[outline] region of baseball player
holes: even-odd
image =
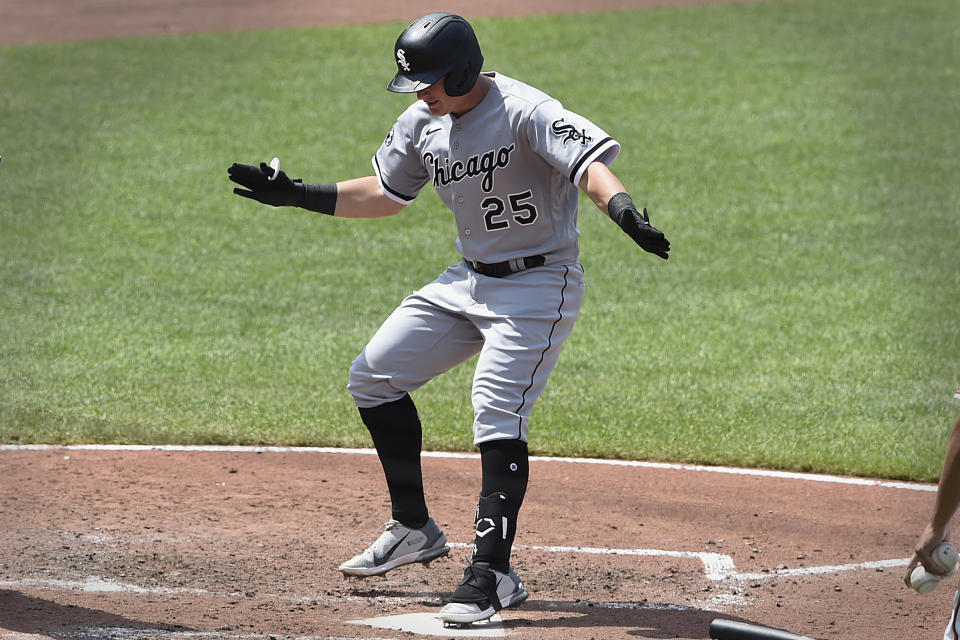
[[[519,512],[527,488],[529,416],[575,323],[584,293],[584,274],[578,258],[578,196],[581,189],[643,249],[667,260],[670,244],[634,203],[610,168],[621,146],[601,128],[535,88],[499,73],[481,73],[483,58],[474,30],[462,16],[433,12],[414,21],[398,37],[394,49],[397,72],[386,88],[397,93],[415,93],[418,100],[400,115],[372,159],[373,175],[331,184],[305,184],[272,167],[234,164],[228,171],[237,194],[273,206],[289,205],[344,218],[391,216],[412,203],[422,188],[430,183],[454,215],[460,260],[410,296],[389,316],[351,365],[348,388],[377,450],[391,498],[391,517],[383,534],[366,550],[338,567],[347,576],[377,576],[407,563],[427,563],[449,552],[447,540],[426,507],[421,470],[421,421],[410,394],[428,381],[479,353],[472,386],[473,436],[481,457],[482,482],[475,517],[474,549],[462,581],[438,616],[447,624],[466,624],[489,619],[496,611],[522,602],[529,594],[509,563]]]
[[[931,553],[940,543],[951,540],[950,525],[960,506],[960,415],[958,415],[949,438],[934,505],[934,510],[929,523],[919,537],[915,550],[904,577],[905,584],[910,587],[910,576],[916,566],[921,563],[928,572],[935,574],[941,573],[931,561]],[[960,586],[954,596],[951,617],[943,636],[944,640],[958,640],[960,636],[960,622],[958,612],[960,605]],[[956,399],[960,400],[960,388],[953,394]]]

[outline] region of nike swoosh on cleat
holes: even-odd
[[[388,559],[412,532],[409,531],[399,540],[381,557],[376,559],[379,562]]]

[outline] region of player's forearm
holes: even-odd
[[[595,204],[600,210],[609,215],[607,207],[610,200],[616,194],[626,192],[626,188],[607,166],[600,162],[593,162],[584,173],[578,186]]]
[[[960,507],[960,416],[958,416],[949,439],[931,522],[931,526],[938,535],[945,535],[952,519]]]
[[[366,176],[337,183],[337,201],[334,215],[338,217],[353,218],[369,218],[391,216],[403,209],[405,205],[398,203],[384,195],[375,176]]]
[[[662,232],[650,225],[649,218],[645,207],[640,213],[621,182],[603,162],[595,161],[588,166],[581,179],[578,186],[587,194],[600,210],[605,213],[644,250],[659,256],[665,260],[669,257],[670,244]]]

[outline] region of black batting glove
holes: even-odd
[[[227,169],[230,180],[240,185],[246,189],[234,188],[233,193],[274,207],[283,206],[302,206],[305,196],[305,188],[300,179],[291,180],[283,171],[278,171],[275,179],[270,181],[269,177],[274,175],[274,170],[265,163],[261,162],[259,168],[249,165],[234,163]]]
[[[628,235],[643,249],[666,260],[669,256],[670,244],[661,231],[650,225],[646,209],[639,212],[627,193],[619,193],[611,198],[608,204],[609,215],[621,228]]]

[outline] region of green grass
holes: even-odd
[[[541,453],[759,466],[923,480],[937,478],[947,434],[958,409],[949,392],[960,380],[960,50],[960,20],[953,0],[749,4],[475,21],[488,68],[531,82],[609,130],[625,147],[614,169],[674,244],[668,263],[643,253],[583,199],[581,250],[589,287],[581,319],[533,416],[532,450]],[[392,43],[403,24],[238,33],[0,48],[0,433],[1,442],[235,443],[369,446],[345,387],[348,364],[399,299],[456,260],[451,216],[428,187],[414,205],[392,220],[350,221],[260,206],[232,195],[225,168],[233,161],[256,162],[278,154],[289,172],[317,183],[370,174],[369,158],[408,99],[385,92]],[[428,449],[470,448],[469,362],[417,392]]]

